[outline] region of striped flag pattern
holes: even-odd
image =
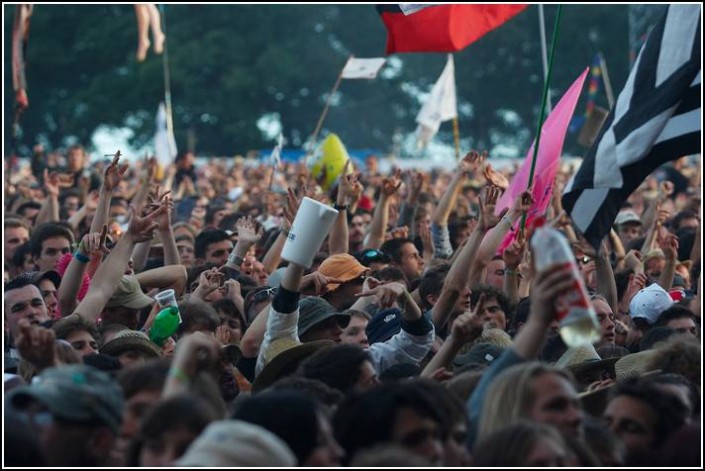
[[[593,247],[597,248],[610,229],[623,203],[651,172],[666,162],[701,151],[701,5],[671,4],[662,19],[652,31],[631,72],[626,84],[581,167],[568,184],[562,197],[563,205],[577,227]]]

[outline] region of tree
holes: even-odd
[[[183,149],[189,130],[197,136],[197,152],[204,155],[229,155],[270,146],[256,124],[264,114],[277,113],[289,143],[301,146],[313,130],[328,93],[349,54],[369,58],[383,55],[386,32],[372,5],[196,5],[176,4],[166,6],[165,17],[176,138]],[[135,146],[145,145],[154,135],[154,117],[164,92],[162,57],[151,53],[143,64],[135,61],[137,41],[135,15],[132,5],[41,5],[35,7],[27,53],[27,74],[30,105],[22,120],[24,152],[40,138],[57,148],[72,138],[86,144],[99,125],[133,129]],[[533,138],[543,81],[536,7],[532,7],[456,55],[456,77],[460,108],[460,128],[466,144],[486,149],[507,141],[519,147],[523,156]],[[389,148],[395,128],[411,134],[421,102],[410,90],[427,93],[445,64],[444,54],[403,54],[392,58],[387,70],[376,81],[344,81],[323,129],[337,132],[349,147]],[[627,5],[565,5],[554,68],[553,95],[556,100],[599,50],[605,54],[615,91],[620,91],[628,73]],[[5,5],[5,142],[8,146],[13,102],[10,59],[13,6]],[[555,6],[546,7],[548,37],[552,30]],[[451,127],[443,127],[437,139],[452,143]],[[566,142],[568,152],[580,152],[572,137]],[[585,109],[581,101],[576,114]]]

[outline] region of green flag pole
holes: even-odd
[[[560,4],[558,6],[555,22],[549,60],[548,69],[544,86],[539,118],[536,135],[536,140],[533,151],[532,162],[528,182],[527,189],[532,186],[538,152],[541,136],[541,132],[543,124],[548,96],[548,92],[551,78],[555,48],[557,41],[562,8]],[[524,231],[526,223],[526,213],[522,214],[521,231]]]

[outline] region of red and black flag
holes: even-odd
[[[386,50],[387,54],[406,52],[453,52],[461,50],[484,35],[498,27],[526,8],[525,4],[457,4],[435,5],[409,4],[381,4],[376,7],[388,31],[388,36]]]

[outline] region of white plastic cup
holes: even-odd
[[[154,298],[162,309],[169,306],[173,306],[178,308],[178,305],[174,289],[169,289],[164,291],[159,292]]]
[[[314,258],[321,246],[337,217],[338,211],[330,207],[312,199],[304,197],[293,223],[281,254],[282,259],[307,268],[311,266]]]

